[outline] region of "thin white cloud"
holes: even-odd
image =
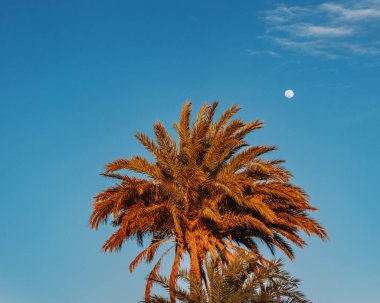
[[[265,12],[262,15],[267,27],[267,33],[265,38],[275,46],[295,52],[299,52],[315,56],[322,56],[331,59],[346,57],[355,55],[368,56],[380,56],[380,6],[380,0],[367,0],[347,1],[343,1],[327,2],[316,5],[294,6],[279,5],[273,9]],[[274,52],[278,53],[276,47]]]
[[[371,55],[376,56],[380,55],[380,48],[378,47],[368,47],[370,46],[364,47],[359,46],[361,45],[353,44],[344,44],[346,45],[342,45],[354,54],[363,55]]]
[[[337,37],[351,35],[354,31],[352,28],[340,26],[340,27],[311,25],[307,25],[301,32],[306,36],[320,36]]]
[[[305,12],[305,9],[297,6],[287,7],[283,5],[279,5],[275,10],[270,11],[270,13],[265,14],[265,20],[270,23],[284,23],[289,21],[299,15]]]
[[[296,41],[286,38],[273,38],[273,42],[285,49],[298,52],[309,55],[318,56],[322,56],[331,59],[335,59],[340,58],[340,55],[335,54],[329,50],[335,46],[331,45],[327,45],[324,40],[302,41]]]
[[[332,3],[325,3],[320,6],[321,9],[326,10],[326,11],[337,15],[339,18],[351,21],[367,21],[370,19],[376,19],[380,20],[380,9],[376,7],[370,8],[347,8],[341,5]],[[357,2],[360,3],[360,1]]]
[[[248,55],[253,56],[260,56],[264,55],[265,56],[276,57],[280,57],[280,55],[276,52],[272,50],[263,50],[265,51],[260,50],[248,49],[246,51]]]
[[[339,37],[352,35],[356,29],[346,26],[325,26],[317,25],[306,23],[297,23],[295,24],[289,24],[274,26],[273,29],[279,31],[284,31],[290,33],[295,36],[304,37]]]

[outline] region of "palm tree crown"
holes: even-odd
[[[256,240],[261,240],[273,253],[277,247],[293,260],[294,255],[291,244],[302,247],[306,244],[299,234],[301,230],[308,235],[314,234],[324,239],[328,237],[322,226],[309,216],[307,212],[317,210],[309,205],[306,193],[300,188],[290,183],[291,174],[281,166],[282,160],[265,160],[259,156],[276,149],[274,146],[249,146],[245,139],[246,135],[262,126],[262,121],[244,122],[239,119],[231,120],[240,108],[235,105],[227,110],[215,122],[213,119],[218,103],[203,104],[191,126],[190,119],[191,103],[186,101],[181,114],[179,123],[173,125],[179,136],[178,144],[169,134],[160,122],[154,124],[156,143],[140,132],[136,134],[137,139],[153,154],[155,161],[151,162],[139,156],[128,159],[115,160],[107,165],[104,176],[119,179],[119,184],[103,191],[94,198],[93,212],[90,219],[91,228],[96,228],[113,215],[113,225],[118,228],[103,245],[104,252],[120,249],[124,241],[135,238],[141,246],[145,237],[150,237],[150,245],[141,252],[130,265],[131,272],[142,261],[152,262],[159,246],[166,242],[172,243],[176,251],[170,277],[170,283],[174,286],[184,253],[190,255],[190,271],[194,281],[205,280],[204,261],[208,253],[215,261],[219,256],[224,264],[233,260],[233,250],[242,247],[261,255]],[[142,178],[132,177],[119,173],[123,170],[143,174]],[[162,255],[152,270],[151,278],[159,271]],[[148,279],[145,298],[149,299],[152,282]],[[175,301],[173,293],[170,298]]]

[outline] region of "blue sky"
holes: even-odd
[[[337,1],[196,1],[1,1],[0,6],[0,163],[1,167],[0,238],[0,302],[15,303],[82,302],[100,303],[113,301],[134,302],[141,299],[148,267],[142,266],[133,275],[128,272],[128,263],[139,250],[134,243],[127,244],[119,254],[102,254],[100,247],[112,229],[104,226],[97,232],[89,230],[88,219],[91,212],[92,196],[111,183],[99,176],[105,164],[114,159],[145,153],[132,136],[138,129],[152,135],[152,123],[159,118],[168,128],[176,120],[185,99],[192,99],[195,111],[205,101],[221,100],[219,112],[236,103],[242,107],[239,117],[249,120],[262,119],[266,126],[248,139],[253,144],[276,144],[280,148],[271,156],[288,160],[286,165],[294,174],[294,183],[302,186],[310,194],[312,204],[321,210],[314,216],[329,230],[330,240],[326,243],[312,237],[306,250],[297,250],[296,260],[287,267],[294,275],[302,279],[302,290],[315,302],[335,303],[374,302],[378,299],[380,265],[376,257],[380,255],[379,232],[378,173],[380,166],[376,158],[379,154],[380,4],[379,0]],[[291,100],[284,99],[283,93],[286,88],[294,89],[296,96]]]

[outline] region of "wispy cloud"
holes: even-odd
[[[320,6],[321,9],[333,14],[335,14],[338,18],[350,21],[367,21],[370,19],[375,19],[380,20],[380,9],[376,7],[377,6],[378,1],[367,4],[367,5],[374,5],[375,7],[365,8],[355,8],[345,7],[342,5],[331,3],[325,3]],[[357,1],[356,5],[359,5],[359,7],[367,3],[363,1]]]
[[[345,26],[326,26],[316,25],[308,23],[300,23],[302,22],[294,24],[288,24],[276,26],[271,29],[278,31],[283,31],[299,37],[339,37],[352,35],[354,33],[355,29],[351,27]]]
[[[320,26],[307,24],[304,28],[299,28],[299,33],[304,36],[317,36],[332,37],[336,37],[347,36],[353,34],[354,30],[354,29],[347,27],[341,26],[337,27],[331,26]]]
[[[336,59],[341,57],[330,50],[333,48],[335,48],[335,46],[327,43],[323,40],[298,41],[293,40],[288,38],[279,38],[275,37],[271,41],[283,48],[288,50],[295,51],[305,54],[316,56],[322,56],[331,59]]]
[[[265,51],[260,50],[248,49],[246,51],[248,55],[253,56],[260,56],[264,55],[265,56],[276,57],[280,57],[280,55],[276,52],[272,50],[263,50]]]
[[[326,2],[318,5],[294,6],[279,5],[273,9],[263,12],[263,19],[266,23],[267,31],[265,38],[274,45],[281,48],[314,56],[322,56],[331,59],[353,56],[353,55],[372,56],[380,56],[380,0],[360,0],[352,1]]]

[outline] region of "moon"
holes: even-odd
[[[289,89],[287,89],[284,94],[286,98],[290,99],[294,97],[294,95],[295,95],[293,90]]]

